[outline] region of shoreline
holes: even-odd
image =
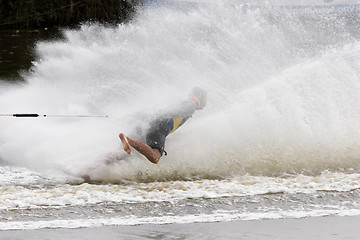
[[[325,217],[314,217],[295,219],[254,220],[248,221],[241,221],[206,223],[175,224],[157,225],[152,224],[132,226],[110,226],[91,228],[65,229],[18,230],[12,230],[0,231],[0,239],[25,239],[29,240],[54,239],[68,239],[73,238],[78,240],[93,239],[193,239],[218,239],[274,239],[279,240],[284,239],[312,239],[316,240],[349,239],[358,239],[360,235],[360,228],[358,227],[360,222],[360,216],[327,216]]]

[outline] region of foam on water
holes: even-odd
[[[33,188],[34,183],[32,182],[24,186],[20,184],[2,187],[0,199],[0,210],[5,210],[28,209],[79,206],[83,206],[95,204],[133,202],[141,203],[152,202],[176,202],[181,200],[201,198],[209,199],[213,198],[232,197],[240,197],[271,194],[315,194],[320,191],[339,192],[347,192],[360,189],[360,174],[325,173],[315,177],[300,175],[284,178],[276,178],[247,176],[239,177],[227,180],[210,180],[162,182],[122,185],[92,185],[88,184],[76,185],[63,184],[61,185],[50,185],[39,188]]]
[[[360,214],[359,210],[350,211],[336,210],[316,210],[312,211],[296,210],[291,211],[258,213],[249,215],[230,212],[220,212],[216,214],[206,214],[178,216],[166,216],[147,218],[138,218],[131,216],[121,218],[121,217],[98,219],[90,219],[88,218],[84,219],[68,220],[70,219],[62,220],[36,221],[20,222],[0,222],[0,230],[24,230],[47,229],[52,229],[65,228],[69,229],[111,226],[132,226],[144,224],[156,224],[158,225],[179,223],[177,224],[213,222],[222,222],[240,220],[252,220],[275,219],[281,219],[290,217],[294,219],[308,217],[322,217],[330,215],[337,216],[355,216]]]
[[[360,174],[332,173],[328,172],[317,176],[296,175],[285,177],[245,176],[224,180],[205,180],[139,183],[116,185],[98,185],[90,184],[72,185],[51,181],[47,184],[40,184],[33,181],[24,186],[20,181],[11,185],[1,187],[0,192],[0,230],[23,230],[51,228],[74,228],[108,226],[120,225],[124,226],[144,224],[155,224],[186,223],[289,218],[298,218],[334,215],[343,216],[352,216],[360,214],[360,206],[358,200],[360,192]]]

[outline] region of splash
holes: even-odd
[[[130,132],[141,119],[142,114],[154,114],[159,110],[184,98],[193,86],[201,86],[209,91],[209,100],[207,108],[199,112],[166,141],[166,149],[170,155],[161,159],[160,164],[155,166],[136,154],[109,167],[102,165],[93,171],[94,178],[101,181],[129,180],[134,181],[148,181],[174,179],[221,178],[244,174],[277,175],[296,173],[318,174],[326,170],[343,171],[358,171],[360,150],[360,99],[359,94],[360,52],[359,29],[353,21],[336,15],[306,19],[296,16],[268,17],[255,10],[244,12],[241,5],[214,4],[186,8],[182,7],[158,5],[142,10],[132,22],[111,28],[96,24],[84,25],[78,30],[64,30],[62,39],[46,42],[39,42],[36,46],[37,59],[25,77],[27,83],[0,91],[0,110],[7,113],[34,112],[45,114],[84,114],[111,115],[111,120],[55,119],[1,119],[0,154],[5,161],[47,173],[62,173],[78,174],[110,156],[123,157],[118,135],[119,131]]]

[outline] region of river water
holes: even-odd
[[[213,4],[181,5],[155,5],[142,9],[131,22],[114,27],[107,27],[95,24],[82,25],[80,29],[62,31],[62,38],[37,42],[33,49],[35,58],[29,69],[20,73],[23,81],[9,81],[11,77],[3,76],[0,83],[0,108],[3,113],[29,113],[71,115],[109,115],[109,118],[22,118],[0,117],[0,230],[95,227],[100,226],[205,222],[291,218],[335,215],[344,216],[360,215],[360,75],[360,52],[359,25],[356,16],[340,14],[304,16],[285,14],[278,16],[265,15],[256,9],[245,11],[240,3],[224,4],[217,2]],[[175,133],[169,136],[166,144],[167,156],[163,156],[158,165],[153,165],[137,153],[125,157],[118,136],[119,132],[129,133],[149,115],[185,98],[192,86],[207,88],[209,95],[208,106],[197,113]],[[85,183],[81,177],[85,174],[91,175],[92,183]]]
[[[7,80],[5,81],[23,80],[21,76],[22,72],[26,72],[31,66],[31,62],[35,59],[35,53],[33,50],[35,45],[37,41],[42,40],[49,40],[59,38],[60,36],[58,31],[54,29],[47,29],[27,31],[28,30],[6,30],[2,29],[4,30],[0,30],[0,78],[2,81]]]

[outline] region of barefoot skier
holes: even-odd
[[[181,102],[175,111],[166,113],[152,121],[151,121],[149,130],[145,133],[145,142],[140,141],[130,137],[124,135],[124,133],[120,133],[119,137],[123,144],[123,148],[126,153],[131,154],[132,150],[131,147],[133,148],[143,155],[151,162],[155,164],[159,161],[164,152],[167,154],[164,149],[165,145],[165,139],[169,134],[173,132],[182,125],[193,115],[196,110],[200,110],[204,108],[206,104],[207,98],[207,92],[199,87],[195,87],[190,91],[187,101]]]

